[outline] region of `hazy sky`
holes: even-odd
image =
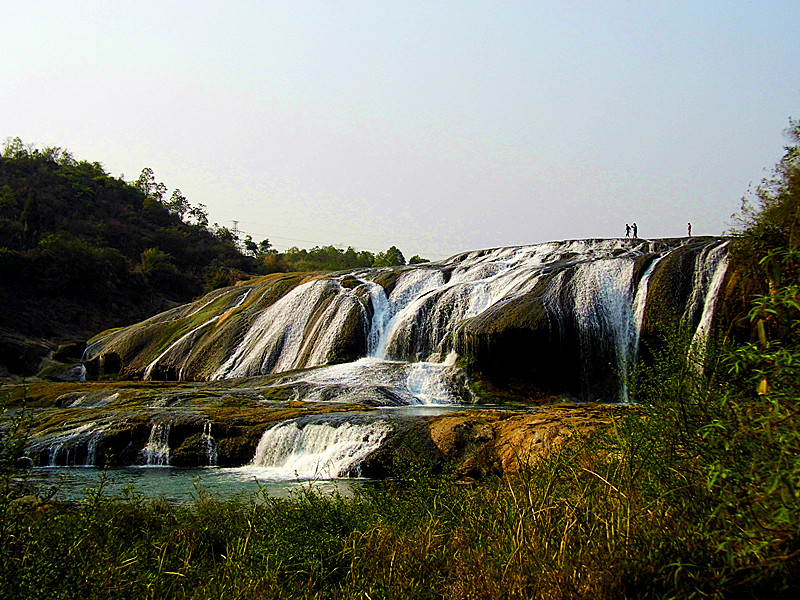
[[[800,24],[797,1],[434,2],[94,1],[3,1],[0,65],[0,139],[18,136],[26,143],[69,148],[77,158],[101,162],[109,173],[133,181],[146,165],[171,189],[179,187],[192,204],[207,204],[211,221],[230,227],[234,219],[258,241],[267,236],[278,248],[334,244],[381,251],[394,243],[406,254],[440,258],[463,250],[573,238],[621,236],[626,222],[637,221],[642,238],[683,235],[690,220],[695,234],[719,234],[727,230],[744,194],[781,158],[789,116],[800,117]]]

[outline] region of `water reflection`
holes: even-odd
[[[274,498],[286,498],[309,489],[325,494],[339,493],[344,496],[350,496],[356,487],[364,484],[364,480],[344,479],[320,481],[279,481],[260,479],[258,470],[250,467],[232,468],[203,468],[181,469],[170,467],[126,467],[105,470],[89,467],[42,467],[29,470],[23,479],[43,492],[54,491],[54,499],[69,502],[84,499],[88,490],[97,489],[103,480],[103,494],[111,497],[138,496],[146,500],[162,499],[170,503],[182,505],[190,504],[204,494],[224,501],[235,497]]]

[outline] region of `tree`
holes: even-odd
[[[731,250],[731,264],[742,277],[740,284],[739,312],[744,313],[753,295],[770,295],[786,284],[785,279],[797,281],[800,277],[800,270],[796,256],[800,251],[800,120],[790,120],[790,128],[785,132],[791,143],[785,147],[784,155],[774,170],[772,176],[764,180],[755,191],[754,203],[748,198],[743,199],[742,214],[739,218],[742,228]],[[775,319],[762,319],[762,327],[778,327]]]
[[[229,229],[216,223],[215,223],[213,227],[212,232],[215,238],[226,245],[235,248],[238,242],[238,240],[232,231]]]
[[[401,251],[395,246],[391,246],[386,252],[382,252],[376,255],[373,265],[375,267],[381,267],[401,265],[405,265],[405,259]]]
[[[6,184],[0,190],[0,217],[13,218],[18,210],[16,197],[12,188]]]
[[[419,264],[426,263],[430,262],[429,259],[423,258],[418,255],[415,255],[410,258],[412,259],[408,260],[409,264]]]
[[[12,138],[6,138],[6,139],[3,145],[2,157],[5,158],[19,159],[28,155],[25,146],[19,137]]]
[[[259,252],[259,247],[252,239],[251,235],[248,234],[243,241],[243,245],[245,249],[251,256],[256,257]]]
[[[163,289],[178,289],[184,284],[183,277],[178,269],[173,262],[172,256],[156,248],[149,248],[141,253],[141,262],[135,269],[135,271],[144,275],[151,284]]]
[[[38,203],[35,192],[31,190],[28,195],[21,216],[21,220],[23,228],[23,233],[26,244],[30,247],[35,246],[39,239],[40,219]]]
[[[170,200],[166,205],[167,209],[172,213],[178,215],[182,220],[185,214],[186,215],[190,208],[190,206],[185,196],[182,195],[181,190],[176,188],[173,192]]]
[[[269,252],[272,247],[271,242],[265,238],[258,245],[258,254],[265,254]]]
[[[139,188],[148,200],[154,201],[160,204],[163,203],[163,198],[167,190],[166,185],[161,182],[156,182],[153,169],[149,167],[145,167],[134,185]]]
[[[200,203],[197,207],[191,206],[189,208],[187,214],[189,220],[194,221],[194,223],[190,223],[202,229],[208,228],[208,214],[206,205]]]

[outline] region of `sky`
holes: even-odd
[[[694,235],[720,235],[731,229],[742,200],[769,172],[782,155],[790,117],[800,117],[800,31],[796,1],[707,1],[405,2],[133,1],[3,1],[0,58],[0,140],[19,136],[25,143],[66,148],[79,160],[99,161],[110,174],[133,182],[146,166],[171,190],[179,188],[192,205],[206,204],[210,220],[261,240],[267,238],[279,249],[327,245],[381,251],[395,244],[405,255],[439,259],[462,251],[565,239],[623,237],[626,223],[637,222],[640,238],[682,236],[691,221]]]

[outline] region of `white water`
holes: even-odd
[[[316,421],[296,419],[284,422],[268,430],[263,434],[248,470],[260,479],[279,480],[324,480],[351,476],[358,466],[370,453],[378,448],[385,437],[392,429],[386,420],[359,421],[322,418]]]
[[[323,349],[328,338],[318,327],[315,336],[306,336],[306,327],[315,309],[319,307],[325,297],[334,294],[341,294],[335,311],[329,308],[321,318],[321,322],[332,321],[336,325],[338,319],[345,318],[337,312],[350,310],[363,311],[363,307],[352,293],[331,280],[316,280],[297,287],[265,310],[251,325],[240,344],[236,347],[229,358],[212,376],[212,380],[256,375],[273,372],[282,372],[298,368],[302,349],[309,343],[318,343]],[[321,350],[312,356],[322,364],[326,359],[325,351]],[[305,345],[304,338],[308,340]]]
[[[581,385],[590,389],[599,363],[605,361],[620,379],[617,401],[628,401],[627,382],[629,367],[636,360],[650,276],[660,260],[676,247],[629,240],[572,241],[467,253],[439,263],[399,271],[389,294],[373,280],[387,271],[361,271],[360,289],[345,289],[336,278],[317,280],[299,286],[263,312],[253,323],[226,362],[214,373],[213,379],[278,373],[304,367],[312,370],[280,379],[279,384],[308,384],[297,392],[305,400],[359,402],[376,405],[459,403],[452,367],[443,361],[453,351],[453,331],[464,321],[538,289],[540,300],[561,329],[561,339],[578,335]],[[726,251],[724,243],[702,247],[695,260],[691,297],[687,300],[686,319],[700,323],[699,335],[709,327],[716,295],[709,292],[720,285],[725,274],[717,269]],[[363,359],[342,365],[325,366],[345,324],[362,318],[367,347]],[[633,280],[635,260],[651,255],[651,262],[637,282]],[[372,317],[367,317],[365,303]]]
[[[212,423],[209,421],[204,424],[202,436],[202,440],[208,461],[208,466],[216,466],[218,458],[217,444],[211,433],[211,429]]]
[[[465,253],[439,263],[396,269],[369,269],[312,280],[294,288],[271,305],[237,322],[237,329],[217,338],[238,340],[218,368],[208,364],[213,380],[295,372],[280,379],[279,385],[297,384],[298,399],[326,401],[358,401],[373,405],[445,404],[462,401],[452,366],[444,362],[458,344],[455,336],[467,319],[485,319],[491,325],[504,309],[524,296],[545,306],[549,326],[555,327],[553,353],[579,365],[568,393],[581,398],[626,401],[628,366],[636,359],[651,274],[664,257],[681,246],[681,242],[613,239],[568,241]],[[689,240],[695,255],[691,296],[686,301],[685,320],[702,335],[710,326],[714,302],[725,271],[718,271],[726,251],[724,243]],[[204,355],[194,360],[193,350],[214,330],[230,326],[230,320],[218,324],[221,312],[183,333],[145,368],[144,377],[152,377],[158,364],[176,369],[179,377],[185,377],[187,369],[203,368]],[[201,304],[177,311],[148,320],[154,324],[199,313],[205,306]],[[604,367],[621,381],[615,394],[609,384],[594,385]],[[649,260],[649,267],[634,281],[638,260]],[[349,363],[332,365],[352,356],[358,358]],[[256,290],[261,283],[243,289]]]
[[[465,319],[502,314],[505,305],[529,294],[545,307],[549,319],[567,345],[577,342],[576,386],[590,390],[602,368],[618,375],[619,389],[592,390],[598,399],[628,401],[627,379],[629,366],[636,358],[652,272],[676,245],[624,240],[563,242],[468,253],[438,263],[401,270],[360,270],[355,287],[338,275],[302,284],[259,313],[249,316],[248,326],[229,339],[239,340],[228,357],[213,374],[212,380],[291,371],[271,384],[292,387],[298,401],[358,403],[373,406],[453,406],[463,401],[453,334]],[[352,475],[366,456],[379,447],[391,430],[386,420],[347,416],[290,420],[265,431],[251,465],[243,471],[266,480],[323,480]],[[695,253],[691,287],[684,315],[685,323],[694,327],[695,345],[704,349],[727,268],[726,243],[710,243]],[[257,286],[250,286],[228,296],[228,305],[205,321],[192,325],[145,367],[144,377],[149,379],[160,365],[176,369],[180,378],[191,361],[193,347],[216,327],[224,313],[243,304]],[[101,437],[89,424],[50,440],[50,464],[70,464],[80,439],[86,446],[86,465],[94,462],[94,448]],[[154,424],[141,458],[149,466],[169,465],[169,423]],[[359,360],[331,365],[345,330],[360,332],[364,350]],[[229,292],[223,292],[202,304],[153,318],[154,323],[194,316]],[[210,423],[205,424],[201,440],[210,466],[217,463],[217,450]],[[636,281],[637,260],[650,262]],[[87,357],[100,351],[103,339],[87,349]],[[377,282],[394,278],[389,294]],[[554,354],[563,351],[554,344]]]
[[[415,314],[415,308],[428,293],[441,287],[444,283],[444,275],[439,271],[420,268],[408,271],[399,276],[395,286],[386,302],[379,298],[377,305],[373,304],[374,315],[369,338],[374,341],[374,346],[370,346],[369,355],[383,359],[387,358],[387,345],[406,314]],[[380,287],[379,295],[383,291]],[[370,295],[373,300],[376,296]]]
[[[157,423],[152,426],[148,442],[141,452],[143,458],[146,466],[165,466],[169,464],[170,449],[168,441],[171,427],[169,423]]]
[[[601,260],[580,266],[570,282],[570,289],[573,295],[575,312],[580,328],[582,363],[590,363],[596,350],[593,346],[600,339],[613,348],[610,358],[614,361],[610,367],[619,373],[622,381],[627,377],[630,345],[631,340],[638,335],[635,318],[632,285],[633,261]],[[623,387],[619,400],[627,401],[627,390]]]
[[[30,455],[36,455],[47,452],[47,465],[53,467],[62,465],[77,466],[93,466],[96,462],[96,448],[98,443],[102,438],[106,429],[106,424],[91,421],[70,428],[39,440],[34,440],[26,447],[26,453]]]
[[[728,268],[728,259],[725,253],[727,242],[713,249],[704,264],[707,268],[703,269],[706,280],[709,272],[713,273],[707,286],[697,286],[697,295],[701,295],[703,288],[707,289],[702,305],[702,310],[699,323],[696,329],[691,343],[692,351],[696,353],[701,357],[705,354],[708,344],[714,312],[714,308]]]
[[[283,377],[273,382],[274,386],[294,386],[298,400],[314,402],[331,401],[341,403],[356,403],[371,406],[429,405],[435,406],[456,404],[459,400],[455,378],[457,372],[452,362],[437,363],[393,361],[366,357],[354,362],[320,367]]]

